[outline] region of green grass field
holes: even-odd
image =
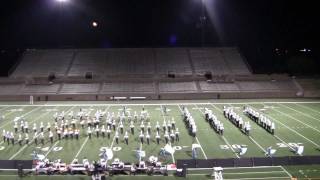
[[[180,141],[173,144],[177,149],[174,156],[161,160],[166,163],[171,163],[178,159],[192,159],[191,146],[194,142],[201,145],[198,159],[224,158],[237,158],[238,155],[234,152],[234,147],[238,145],[248,145],[248,152],[242,157],[265,157],[265,149],[270,146],[277,150],[275,156],[295,156],[288,145],[295,143],[302,143],[305,149],[303,155],[320,155],[320,101],[314,100],[242,100],[206,101],[139,101],[126,104],[128,110],[140,112],[143,106],[149,113],[151,117],[151,124],[153,128],[157,120],[161,126],[164,119],[168,120],[173,117],[180,132]],[[99,160],[100,147],[113,147],[115,156],[126,162],[138,162],[134,151],[140,148],[146,152],[146,156],[158,155],[160,149],[166,145],[163,139],[159,146],[155,141],[155,127],[151,135],[152,141],[150,145],[145,144],[141,146],[138,136],[139,123],[136,123],[136,134],[130,136],[128,146],[123,141],[123,135],[120,135],[119,145],[114,142],[114,131],[110,139],[94,136],[90,140],[86,134],[86,129],[80,131],[80,140],[64,140],[58,141],[56,137],[52,145],[47,138],[45,145],[34,144],[26,145],[8,145],[0,140],[0,159],[5,160],[10,159],[25,160],[32,158],[31,154],[34,150],[39,151],[51,160],[60,159],[69,164],[75,158],[81,159],[85,157],[91,160]],[[6,117],[0,121],[0,131],[7,130],[13,131],[13,118],[19,116],[24,116],[29,123],[29,129],[32,129],[32,123],[38,123],[43,122],[46,127],[47,122],[54,123],[53,116],[54,112],[71,111],[78,112],[80,108],[92,111],[91,116],[99,109],[117,113],[122,110],[123,103],[97,102],[52,102],[30,106],[25,103],[12,103],[1,102],[0,109],[0,115]],[[290,179],[291,175],[303,178],[313,178],[320,177],[320,166],[289,166],[287,167],[270,167],[263,169],[225,169],[224,179]],[[276,123],[275,136],[271,135],[244,115],[241,108],[246,105],[250,106],[257,110],[262,111]],[[233,106],[236,112],[242,116],[245,121],[250,121],[252,128],[250,136],[245,135],[223,116],[222,106]],[[204,108],[210,108],[220,121],[224,123],[225,130],[223,136],[217,135],[204,118]],[[198,130],[196,138],[191,137],[182,120],[181,111],[182,106],[187,107],[195,119]],[[199,172],[189,171],[188,179],[210,179],[209,172],[204,170]],[[0,171],[0,179],[10,179],[16,177]],[[162,114],[162,106],[166,106],[168,110],[167,116]],[[126,179],[127,177],[118,176],[113,179]],[[124,127],[130,132],[128,122]],[[166,179],[180,179],[176,177],[166,177]],[[55,175],[49,178],[55,179]],[[33,134],[30,133],[30,140]],[[33,179],[37,177],[27,177]],[[156,177],[160,179],[165,177]]]

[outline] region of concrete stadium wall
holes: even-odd
[[[158,94],[152,93],[124,93],[102,94],[52,94],[34,95],[34,101],[107,101],[112,100],[112,97],[126,97],[129,101],[131,97],[145,97],[146,100],[182,100],[205,99],[243,99],[266,98],[297,98],[296,92],[292,91],[286,92],[242,92],[237,91],[233,92],[216,92],[194,93],[162,93]],[[0,98],[1,101],[29,101],[30,95],[1,95]],[[305,97],[320,97],[320,91],[316,93],[305,94],[304,98]]]
[[[309,90],[311,91],[304,91],[304,97],[309,98],[316,98],[320,97],[320,91],[314,90],[316,91]]]

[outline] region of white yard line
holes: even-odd
[[[38,107],[36,108],[35,108],[26,113],[20,116],[24,117],[37,110],[41,108],[42,107]],[[13,123],[12,119],[11,121],[10,119],[9,121],[0,127],[0,129],[11,123]]]
[[[276,135],[273,136],[284,144],[289,148],[294,151],[296,150],[292,147],[278,136]],[[301,154],[300,156],[302,156]]]
[[[277,135],[273,135],[277,140],[282,142],[283,143],[289,147],[287,148],[289,148],[294,151],[296,150],[292,147],[278,136]],[[256,143],[260,148],[261,150],[262,148],[265,153],[267,152],[260,146],[260,145]],[[254,139],[253,140],[250,136],[249,139],[250,137],[252,141],[255,142]]]
[[[224,136],[221,136],[222,138],[225,142],[230,148],[234,154],[235,154],[237,158],[241,158],[240,157],[237,152],[236,152],[232,146],[227,140]]]
[[[302,105],[298,103],[294,103],[297,105],[301,107],[309,110],[314,112],[318,114],[320,114],[320,112],[312,108],[305,105]]]
[[[319,134],[320,132],[320,130],[317,129],[308,124],[305,123],[292,116],[288,114],[275,109],[272,109],[272,110],[277,112],[290,118],[298,122],[299,122],[304,125],[318,132]]]
[[[197,137],[195,138],[197,142],[200,146],[200,148],[206,160],[207,159],[208,159],[206,154],[202,147],[201,143],[200,142]],[[181,113],[183,113],[182,109],[181,109],[180,105],[177,105]]]
[[[130,104],[126,103],[118,104],[112,103],[114,104],[81,104],[83,103],[75,104],[50,104],[30,105],[18,105],[20,104],[12,105],[0,105],[0,107],[3,106],[28,106],[32,107],[32,106],[36,107],[40,106],[44,106],[48,107],[53,106],[96,106],[117,106],[121,105],[128,106],[148,106],[167,105],[195,105],[193,104],[202,105],[215,104],[219,105],[224,104],[236,104],[240,105],[245,103],[241,102],[233,102],[235,103],[230,102],[226,102],[216,103],[218,102],[210,103],[205,102],[201,103],[194,102],[196,103],[185,103],[181,102],[183,103],[146,103],[136,104],[132,103]],[[273,101],[269,101],[265,102],[261,101],[262,102],[249,102],[245,104],[259,104],[263,103],[268,104],[274,104],[278,103],[287,104],[320,104],[320,101],[304,101],[306,102],[298,101],[279,101],[277,102]]]
[[[278,179],[287,179],[290,177],[262,177],[260,178],[243,178],[229,179],[223,179],[226,180],[263,180]]]
[[[87,142],[89,138],[89,136],[87,136],[84,142],[81,146],[79,150],[75,156],[74,156],[73,160],[77,158],[83,149]]]
[[[142,143],[140,143],[139,153],[141,153],[142,149]],[[139,158],[139,163],[141,161],[142,157],[140,155]]]
[[[264,153],[267,153],[265,149],[258,143],[250,136],[248,136],[250,140],[254,142]]]
[[[251,167],[251,166],[249,167],[226,167],[222,169],[226,170],[239,169],[255,169],[270,168],[281,168],[281,166],[255,166]],[[212,170],[212,168],[187,168],[187,170],[192,170],[190,171],[195,170]]]
[[[5,117],[10,115],[18,111],[11,111],[5,114],[1,114],[4,115]]]
[[[265,149],[256,141],[251,137],[253,136],[248,135],[248,138],[253,142],[265,153],[267,153]],[[211,106],[216,107],[214,105],[210,104]],[[232,105],[228,104],[229,106],[234,107]],[[220,110],[217,108],[216,108],[216,109]],[[222,112],[221,109],[220,112]]]
[[[28,147],[28,145],[24,145],[19,151],[9,158],[9,160],[12,160],[14,158],[27,147]],[[41,115],[37,117],[37,118],[30,122],[31,123],[38,120],[49,113],[49,111],[45,113],[44,113]],[[34,138],[30,141],[32,142],[34,139]],[[38,136],[40,135],[39,133]]]
[[[280,166],[281,169],[291,178],[292,178],[292,175],[282,166]]]
[[[11,106],[5,106],[5,107],[0,109],[0,111],[2,111],[10,107]]]
[[[311,140],[307,138],[298,132],[291,128],[279,121],[271,117],[270,115],[264,114],[266,116],[276,122],[280,124],[290,130],[294,132],[303,138],[315,145],[317,148],[320,147],[320,145],[319,145]],[[257,108],[255,108],[251,106],[250,106],[251,108],[255,109]],[[247,103],[246,105],[248,105]]]
[[[166,119],[164,114],[162,105],[160,105],[161,116],[162,116],[164,121],[166,121]],[[171,154],[173,164],[174,162],[175,164],[175,161],[174,154]]]
[[[292,110],[304,116],[306,116],[319,122],[320,122],[320,120],[310,115],[297,110],[290,107],[286,105],[280,104],[278,104],[284,107]]]
[[[12,160],[14,158],[27,147],[28,147],[28,145],[24,145],[19,151],[12,156],[11,156],[9,160]],[[32,123],[38,120],[44,116],[50,113],[50,111],[48,111],[44,113],[36,118],[29,123]],[[71,109],[75,107],[73,105],[67,112],[71,110]],[[31,141],[32,141],[35,139],[33,138]],[[40,135],[39,133],[37,137]],[[38,109],[37,107],[36,109]]]
[[[281,173],[279,172],[283,173],[287,173],[282,170],[280,171],[268,171],[254,172],[240,172],[226,173],[222,173],[225,174],[231,174],[229,175],[236,174],[240,174],[238,175],[245,174],[260,174],[275,173]]]
[[[197,142],[200,146],[200,148],[206,160],[207,159],[208,159],[206,154],[203,149],[201,144],[197,137],[195,138]]]
[[[29,145],[24,145],[21,149],[9,158],[9,160],[12,160],[14,158],[28,146]]]
[[[56,142],[45,155],[46,158],[50,152],[55,148],[53,147],[57,147],[55,146],[61,141],[56,141]]]
[[[255,146],[258,146],[265,154],[266,152],[266,150],[256,141],[249,135],[248,134],[248,138],[255,144],[257,145]],[[221,112],[224,112],[212,104],[209,104],[216,109]],[[229,103],[228,105],[230,105]]]
[[[221,136],[224,141],[229,147],[236,156],[237,158],[241,158],[240,157],[237,152],[236,152],[232,146],[224,136],[223,135]],[[195,105],[198,110],[203,114],[204,114],[197,105]],[[220,111],[219,109],[211,104],[210,105]]]
[[[89,139],[89,136],[87,136],[85,140],[81,146],[79,150],[75,156],[74,156],[73,160],[77,158],[87,143]],[[104,110],[106,111],[111,107],[109,106]]]

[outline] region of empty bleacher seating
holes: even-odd
[[[241,91],[294,91],[298,89],[292,81],[247,81],[241,82],[242,81],[236,83],[239,85]]]
[[[230,71],[219,49],[211,48],[197,48],[199,49],[193,48],[195,49],[190,49],[190,54],[192,61],[194,65],[195,71],[198,74],[203,74],[207,72],[211,72],[214,75],[221,75],[230,74]]]
[[[190,92],[196,92],[197,90],[197,88],[195,82],[160,82],[159,85],[159,91],[164,93],[175,92],[181,93]]]
[[[18,94],[21,90],[21,88],[24,86],[21,84],[0,84],[0,95],[14,95]]]
[[[240,75],[247,75],[251,74],[247,66],[244,62],[244,61],[239,52],[236,48],[225,48],[221,49],[221,51],[223,54],[224,58],[233,74]]]
[[[22,94],[55,94],[57,93],[60,86],[60,84],[54,84],[50,85],[26,85],[21,91]]]
[[[14,77],[24,77],[28,76],[39,77],[47,77],[50,73],[54,73],[56,77],[57,76],[64,76],[66,73],[73,56],[73,51],[69,50],[30,50],[25,52],[23,59],[11,76]]]
[[[76,53],[74,60],[70,69],[68,73],[68,76],[84,76],[86,72],[92,72],[94,75],[99,74],[103,74],[104,70],[105,72],[106,59],[106,55],[104,51],[98,51],[92,50],[90,51],[81,51]]]
[[[102,87],[101,93],[123,93],[154,93],[155,91],[155,87],[153,82],[116,82],[114,83],[104,83]]]
[[[161,75],[174,74],[179,76],[188,75],[192,75],[194,71],[197,74],[204,74],[209,71],[214,75],[228,75],[233,74],[246,75],[250,74],[249,70],[236,48],[130,48],[125,48],[121,49],[78,49],[56,50],[29,50],[25,52],[22,60],[11,76],[14,77],[46,77],[50,74],[57,76],[84,77],[87,72],[91,73],[95,76],[115,76],[119,75],[130,76],[134,75],[152,76],[156,74]]]
[[[98,93],[100,86],[100,84],[94,83],[92,84],[63,84],[63,85],[60,91],[60,94],[76,94],[87,93],[89,94],[94,93]]]
[[[156,73],[155,72],[154,60],[153,58],[152,49],[144,49],[140,48],[142,49],[116,49],[108,50],[107,52],[106,71],[105,71],[107,75],[113,75],[117,74],[126,75],[135,75],[144,74],[148,75]]]
[[[192,69],[188,58],[188,54],[186,49],[184,48],[156,48],[155,51],[157,69],[157,73],[160,74],[166,74],[170,73],[182,75],[191,75],[192,73]]]
[[[202,82],[199,82],[200,87],[203,92],[213,92],[230,91],[239,91],[239,90],[238,86],[234,83],[209,83],[204,81],[200,81]]]

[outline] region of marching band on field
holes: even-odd
[[[244,113],[245,114],[256,123],[267,131],[272,134],[274,134],[275,128],[275,123],[264,115],[253,109],[249,107],[245,106],[243,111]]]
[[[223,109],[223,113],[225,117],[226,118],[236,126],[247,135],[249,135],[251,130],[251,126],[249,121],[245,122],[243,120],[241,116],[234,111],[233,107],[228,107],[224,106]]]
[[[111,139],[111,133],[114,132],[114,137],[117,144],[119,143],[120,136],[123,136],[123,142],[129,146],[130,135],[129,132],[134,136],[136,130],[141,133],[139,135],[140,142],[150,144],[152,138],[153,128],[156,133],[154,137],[157,144],[160,144],[162,137],[166,143],[177,141],[179,141],[179,131],[176,127],[174,118],[166,122],[165,117],[162,125],[163,131],[160,130],[159,120],[156,122],[156,126],[153,127],[150,121],[150,114],[143,108],[139,115],[135,110],[134,112],[133,119],[129,110],[128,112],[125,106],[122,111],[118,112],[116,117],[114,112],[106,112],[98,109],[93,116],[89,116],[92,113],[84,111],[80,108],[78,114],[71,111],[68,113],[63,111],[60,113],[56,112],[53,116],[53,128],[51,127],[51,123],[44,124],[43,122],[38,123],[33,123],[32,130],[33,135],[31,141],[29,141],[29,126],[27,121],[23,118],[15,118],[13,128],[14,128],[14,132],[3,130],[3,141],[13,145],[16,143],[20,145],[28,144],[32,142],[36,144],[45,144],[47,139],[49,143],[53,143],[55,139],[60,140],[74,139],[79,140],[80,132],[85,132],[90,140],[94,136],[98,138],[101,137]],[[15,136],[17,136],[19,140],[15,141]],[[102,123],[104,118],[106,123]],[[139,124],[137,129],[135,124]]]
[[[135,110],[132,116],[124,105],[123,110],[116,113],[98,110],[91,116],[91,111],[84,111],[80,108],[79,112],[75,113],[71,111],[68,113],[63,111],[59,113],[57,111],[53,116],[53,122],[47,122],[45,125],[44,122],[37,123],[33,123],[29,131],[29,123],[22,117],[15,117],[13,127],[14,131],[7,131],[3,129],[3,142],[10,144],[28,145],[30,143],[45,145],[47,141],[52,144],[56,140],[79,140],[81,134],[86,134],[89,140],[93,137],[110,139],[113,132],[114,141],[117,145],[121,142],[129,146],[130,142],[130,136],[137,136],[140,143],[149,145],[153,142],[159,145],[163,140],[166,144],[180,142],[180,134],[179,130],[176,126],[174,117],[171,119],[165,118],[167,111],[166,107],[162,108],[163,112],[163,122],[155,121],[155,125],[151,123],[150,115],[143,107],[139,115]],[[244,114],[271,134],[275,133],[275,123],[264,115],[250,107],[245,106],[243,110]],[[227,119],[248,136],[251,130],[251,126],[249,121],[245,122],[240,115],[235,112],[233,107],[229,107],[223,106],[223,116]],[[205,119],[217,134],[223,135],[224,131],[224,125],[209,108],[204,108]],[[187,107],[183,107],[182,112],[183,120],[191,136],[196,137],[198,130],[194,119]],[[33,133],[32,138],[29,139],[29,133]]]

